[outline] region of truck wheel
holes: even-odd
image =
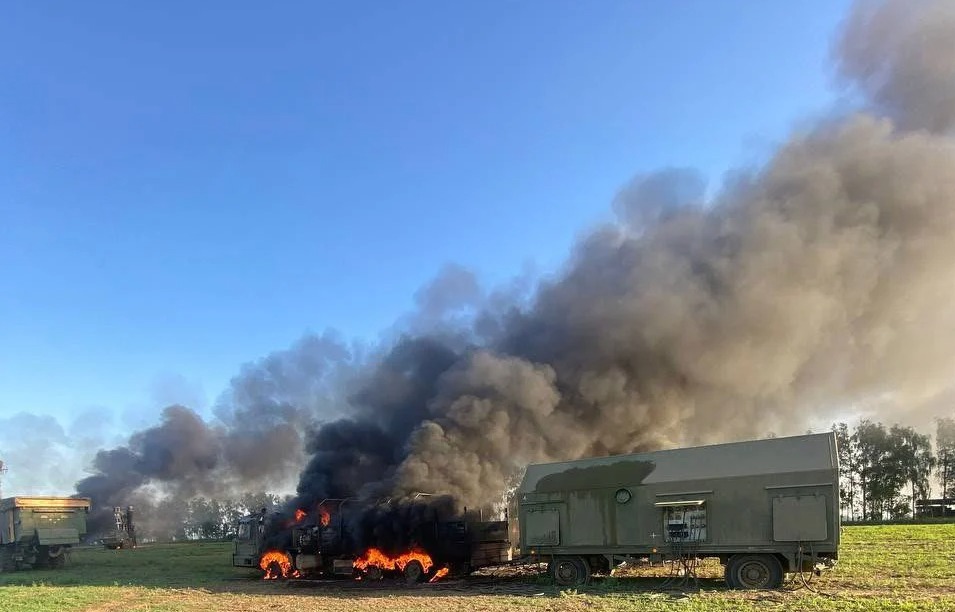
[[[725,569],[725,579],[729,587],[736,589],[759,590],[777,589],[782,585],[783,577],[783,570],[777,558],[771,555],[763,554],[759,555],[737,555],[730,558]]]
[[[550,564],[550,571],[555,582],[561,586],[578,586],[587,583],[590,577],[590,572],[589,567],[583,558],[575,556],[561,556],[554,559]]]
[[[413,560],[405,565],[403,572],[405,579],[408,584],[414,584],[420,582],[423,578],[425,574],[423,567],[420,562]]]

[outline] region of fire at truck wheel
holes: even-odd
[[[284,579],[286,576],[283,574],[281,564],[277,561],[271,561],[267,566],[266,574],[269,576],[273,576],[277,579]]]
[[[578,586],[587,583],[590,577],[589,567],[583,558],[576,556],[559,556],[549,563],[549,570],[556,584],[563,586]]]
[[[408,584],[414,584],[422,581],[425,575],[424,569],[420,562],[416,560],[412,560],[405,565],[403,572],[405,579]]]
[[[378,581],[383,579],[383,573],[380,567],[376,566],[369,566],[365,572],[365,577],[369,580]]]

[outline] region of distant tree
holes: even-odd
[[[943,498],[955,498],[955,418],[938,418],[936,422],[936,453],[937,459],[936,474],[941,485]]]
[[[914,428],[894,425],[889,433],[890,451],[892,464],[900,469],[910,487],[910,500],[911,516],[915,518],[915,502],[917,498],[926,498],[930,496],[930,488],[929,479],[935,466],[935,459],[933,455],[929,436],[917,432]]]
[[[223,537],[223,520],[221,504],[217,501],[200,497],[189,501],[189,511],[186,532],[191,539],[219,539]]]
[[[859,465],[857,470],[861,494],[862,520],[881,520],[892,514],[895,507],[899,491],[906,482],[906,472],[898,462],[891,438],[883,423],[874,423],[868,420],[864,420],[859,423],[852,437],[857,449]]]
[[[257,512],[264,508],[268,511],[272,510],[282,502],[277,495],[265,492],[249,492],[240,496],[237,503],[246,514]]]
[[[839,464],[840,486],[840,504],[845,513],[845,517],[850,520],[855,520],[858,497],[857,491],[858,479],[857,475],[858,469],[858,460],[856,444],[848,425],[844,422],[833,424],[832,429],[836,436]]]

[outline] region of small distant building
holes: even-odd
[[[936,498],[932,499],[923,499],[915,501],[915,512],[916,518],[934,518],[955,517],[955,498]]]

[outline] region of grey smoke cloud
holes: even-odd
[[[821,120],[792,135],[760,168],[734,177],[707,199],[704,182],[691,170],[671,169],[636,177],[613,202],[618,219],[584,235],[561,272],[533,286],[486,293],[466,270],[450,267],[417,296],[418,311],[406,319],[405,332],[374,351],[347,346],[332,336],[307,336],[300,344],[243,370],[216,408],[217,420],[211,426],[174,410],[159,427],[133,437],[128,448],[100,453],[101,475],[128,488],[159,480],[187,493],[217,486],[248,486],[303,469],[298,483],[299,505],[308,506],[328,497],[391,495],[419,491],[452,495],[458,504],[473,506],[498,500],[524,463],[803,431],[807,423],[833,410],[882,398],[902,421],[904,410],[932,406],[951,389],[955,360],[955,279],[955,146],[950,136],[955,69],[953,4],[939,1],[859,3],[834,45],[836,67],[866,95],[866,108],[853,115]],[[177,422],[190,422],[190,435],[167,435]]]
[[[904,129],[923,129],[935,132],[949,131],[955,124],[955,41],[951,33],[955,30],[955,4],[948,0],[883,0],[857,3],[834,50],[837,66],[842,77],[859,88],[880,111],[887,113]]]
[[[955,298],[955,277],[949,272],[955,253],[955,152],[951,142],[932,134],[899,132],[886,120],[861,114],[844,122],[826,123],[789,141],[761,170],[728,186],[705,206],[677,207],[671,214],[640,218],[637,229],[625,222],[598,229],[581,243],[565,274],[539,291],[534,307],[511,318],[498,346],[471,354],[443,376],[429,419],[412,436],[409,453],[398,468],[399,482],[409,490],[432,488],[470,504],[504,489],[511,473],[525,461],[558,459],[758,436],[770,431],[798,431],[819,411],[889,393],[896,407],[916,405],[949,389],[955,369],[955,312],[946,306]],[[648,181],[683,179],[667,174]],[[633,191],[642,199],[646,191],[637,186]]]
[[[839,69],[869,97],[869,109],[852,116],[822,120],[793,135],[757,170],[735,176],[707,202],[703,183],[693,171],[673,169],[638,177],[622,191],[614,205],[619,219],[584,236],[561,274],[539,286],[530,305],[499,314],[491,342],[453,349],[457,359],[441,372],[426,400],[427,413],[407,438],[399,436],[400,460],[379,470],[378,487],[397,492],[426,491],[449,494],[466,506],[497,500],[523,463],[760,436],[770,431],[797,432],[821,413],[877,397],[890,398],[897,419],[907,406],[925,405],[951,388],[955,362],[955,278],[948,269],[955,258],[955,158],[952,141],[944,135],[951,116],[950,92],[955,83],[952,3],[859,3],[834,47]],[[330,482],[335,447],[325,444],[301,480],[300,491],[314,497],[316,482]],[[359,491],[360,481],[341,489],[317,487],[321,494]],[[351,426],[382,427],[363,418],[359,409]]]
[[[82,477],[86,466],[99,449],[114,442],[114,421],[112,413],[104,407],[84,409],[66,424],[49,414],[22,411],[0,418],[0,460],[4,461],[9,471],[1,476],[3,495],[40,495],[63,494],[72,490],[75,482]]]
[[[334,397],[349,379],[354,353],[332,334],[322,335],[308,334],[287,350],[277,351],[256,362],[245,365],[215,406],[215,418],[207,420],[188,407],[173,405],[163,409],[159,424],[133,433],[125,445],[97,452],[91,464],[91,474],[76,484],[77,494],[91,497],[99,511],[92,519],[93,531],[109,526],[109,508],[129,504],[134,500],[140,505],[158,500],[188,500],[196,496],[234,496],[247,491],[290,489],[305,462],[305,435],[311,425],[333,414],[341,404]]]

